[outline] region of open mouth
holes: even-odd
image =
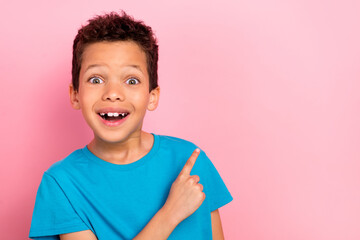
[[[102,118],[107,121],[117,121],[122,119],[129,115],[130,114],[126,112],[124,113],[112,112],[109,112],[105,113],[98,113],[98,115]]]

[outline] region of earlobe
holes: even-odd
[[[70,84],[69,88],[69,92],[70,100],[72,107],[77,110],[80,109],[80,106],[78,98],[78,91],[75,90],[72,84]]]
[[[150,111],[154,111],[157,108],[159,100],[160,91],[160,87],[158,86],[157,88],[153,89],[150,93],[150,95],[148,107],[147,109]]]

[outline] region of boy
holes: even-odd
[[[76,150],[63,160],[52,165],[44,174],[37,194],[29,237],[34,239],[91,240],[144,239],[223,239],[220,217],[217,209],[231,201],[232,197],[215,168],[204,152],[199,150],[193,143],[178,138],[153,134],[142,131],[142,125],[146,110],[153,111],[158,105],[160,90],[157,80],[158,45],[151,29],[142,22],[135,20],[123,12],[122,16],[112,13],[90,19],[88,24],[80,29],[74,41],[73,50],[72,83],[70,87],[70,99],[73,108],[81,110],[86,121],[94,133],[94,139],[82,149]]]

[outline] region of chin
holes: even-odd
[[[122,136],[116,135],[118,136],[109,136],[103,137],[97,136],[96,139],[100,140],[102,142],[110,144],[114,144],[124,142],[127,138],[126,136]]]
[[[125,141],[128,140],[132,133],[127,132],[119,130],[122,132],[113,132],[109,133],[95,134],[95,139],[97,139],[104,143],[113,144],[120,143]]]

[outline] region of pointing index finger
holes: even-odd
[[[184,174],[190,175],[190,173],[195,163],[198,156],[199,156],[200,150],[198,147],[197,149],[195,149],[190,157],[187,161],[182,170],[181,173]]]

